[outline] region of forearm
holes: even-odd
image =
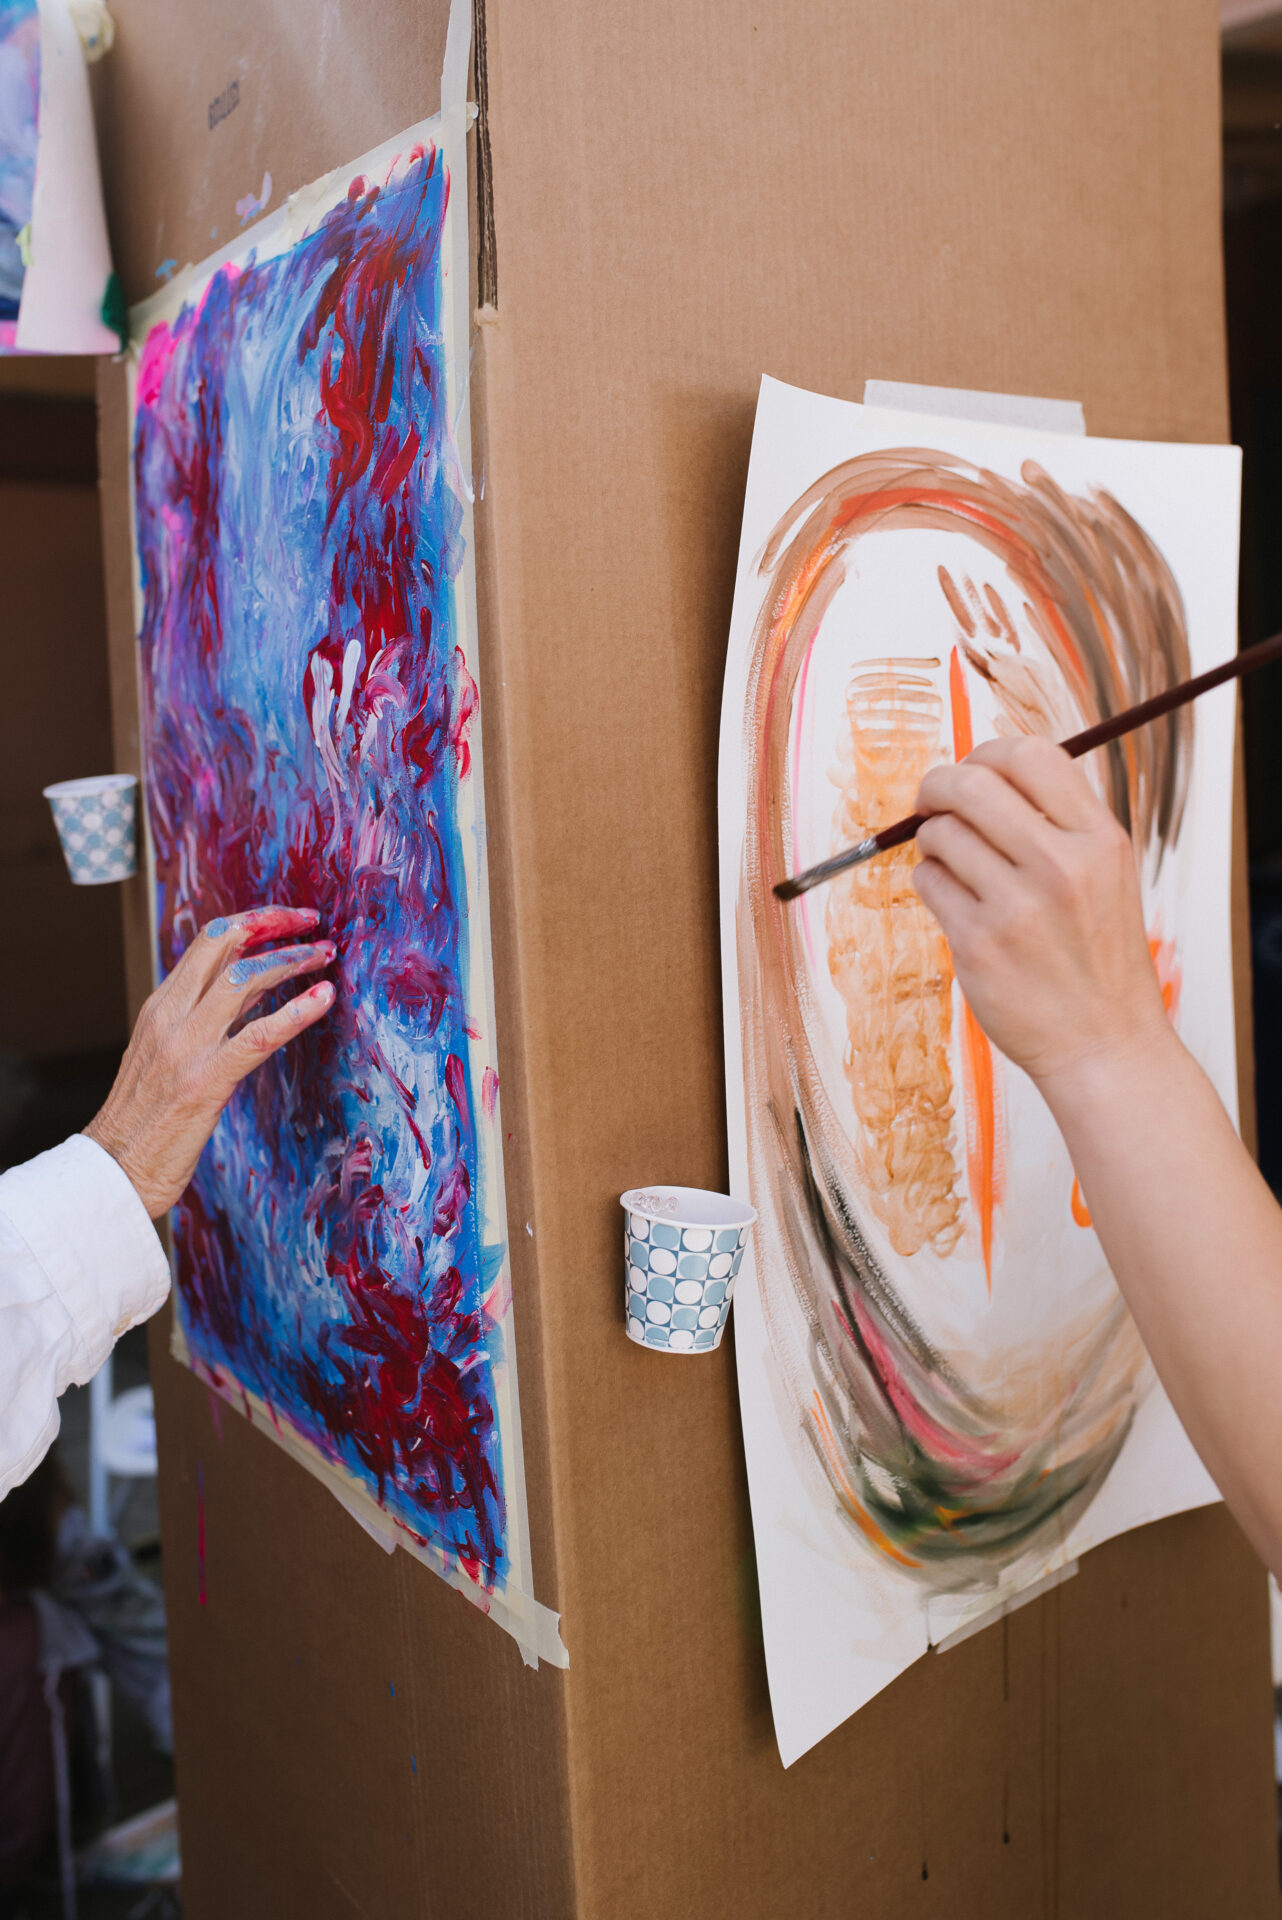
[[[1282,1263],[1282,1213],[1239,1140],[1210,1082],[1172,1032],[1135,1053],[1111,1051],[1081,1061],[1041,1087],[1065,1138],[1103,1249],[1165,1387],[1198,1451],[1257,1549],[1275,1571],[1282,1573]]]

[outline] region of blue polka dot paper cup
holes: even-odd
[[[84,885],[123,880],[136,873],[137,809],[137,778],[130,774],[113,774],[59,782],[42,789],[52,809],[70,877],[74,884]]]
[[[658,1351],[687,1354],[714,1351],[721,1343],[749,1231],[757,1216],[752,1206],[720,1194],[675,1185],[633,1189],[620,1197],[625,1213],[625,1319],[629,1339]]]

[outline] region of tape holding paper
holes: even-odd
[[[1082,435],[1087,431],[1081,402],[1039,397],[939,387],[872,379],[865,381],[864,405],[979,422],[989,425]]]

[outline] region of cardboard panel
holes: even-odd
[[[522,1388],[538,1591],[563,1610],[571,1671],[525,1675],[511,1647],[415,1566],[386,1558],[275,1449],[224,1412],[219,1440],[199,1386],[155,1352],[188,1907],[195,1920],[278,1914],[644,1920],[973,1914],[996,1920],[1176,1920],[1277,1913],[1264,1576],[1222,1511],[1184,1516],[1101,1549],[1064,1588],[946,1655],[929,1657],[785,1776],[773,1747],[754,1601],[731,1351],[687,1363],[630,1347],[620,1327],[617,1193],[640,1180],[721,1184],[725,1171],[715,879],[717,710],[752,412],[760,372],[857,399],[866,376],[1081,398],[1091,432],[1220,439],[1226,419],[1219,267],[1217,39],[1213,0],[969,0],[784,0],[589,6],[586,0],[489,0],[485,10],[485,295],[474,388],[490,860]],[[112,236],[132,300],[166,259],[199,258],[267,168],[277,196],[435,107],[444,11],[403,0],[172,11],[162,0],[117,0],[118,46],[100,76]],[[116,406],[107,506],[121,713],[130,699],[123,421]],[[241,104],[209,129],[205,110],[235,76]],[[196,1491],[204,1480],[206,1602],[200,1603]]]
[[[626,1348],[619,1339],[613,1194],[635,1182],[724,1178],[715,940],[715,724],[752,406],[759,372],[856,399],[866,376],[1079,398],[1095,433],[1218,439],[1226,430],[1219,258],[1217,46],[1210,4],[929,5],[649,6],[610,14],[568,4],[486,8],[496,251],[496,320],[481,329],[489,392],[487,490],[501,600],[514,789],[531,797],[513,853],[523,934],[541,979],[526,995],[538,1232],[546,1293],[553,1434],[563,1427],[558,1538],[571,1658],[571,1781],[583,1910],[594,1915],[803,1912],[1072,1914],[1276,1911],[1262,1579],[1224,1515],[1174,1522],[1096,1555],[1063,1591],[911,1674],[783,1778],[773,1751],[757,1663],[739,1624],[746,1532],[730,1355],[689,1365]],[[1165,1640],[1155,1664],[1129,1627],[1135,1608]],[[1174,1718],[1193,1697],[1207,1720],[1194,1741]],[[601,1206],[598,1233],[583,1233],[584,1187]]]

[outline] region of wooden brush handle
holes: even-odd
[[[1282,633],[1247,649],[1222,664],[1103,721],[1059,743],[1070,758],[1077,758],[1189,703],[1211,689],[1259,669],[1282,656]],[[790,900],[855,865],[914,838],[927,816],[916,812],[853,847],[775,885],[773,891],[781,900]]]

